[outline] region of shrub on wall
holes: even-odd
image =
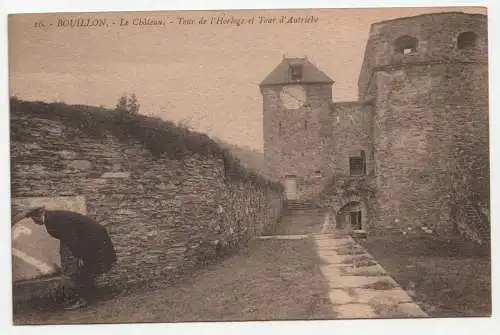
[[[69,105],[62,103],[28,102],[11,97],[10,104],[11,115],[22,114],[52,120],[58,120],[86,135],[101,138],[110,134],[122,140],[135,140],[142,144],[156,157],[169,157],[173,159],[178,159],[195,154],[208,157],[218,156],[224,159],[226,171],[226,181],[233,181],[243,180],[282,191],[281,183],[271,181],[254,172],[250,172],[243,168],[238,159],[205,134],[192,131],[187,128],[159,118],[96,107],[79,105]],[[11,135],[13,141],[21,141],[24,139],[18,137],[21,132],[17,132],[15,128],[23,125],[11,123]]]

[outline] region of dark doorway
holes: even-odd
[[[337,213],[336,218],[336,229],[363,230],[362,222],[363,218],[362,217],[362,208],[360,203],[356,201],[352,201],[343,206]]]
[[[358,212],[350,212],[350,220],[351,228],[354,230],[361,230],[362,226],[361,225],[361,211],[356,211]]]

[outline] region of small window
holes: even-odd
[[[364,170],[365,172],[364,165],[364,161],[363,157],[350,157],[349,160],[350,175],[352,176],[359,175],[364,175]]]
[[[394,45],[396,52],[406,55],[407,54],[415,53],[417,50],[418,42],[417,38],[406,35],[400,37],[395,41]]]
[[[282,124],[280,121],[278,124],[278,130],[280,134],[282,130]]]
[[[308,129],[308,122],[306,119],[304,123],[304,128],[307,129]]]
[[[320,178],[322,175],[320,170],[316,170],[318,171],[315,171],[315,177]]]
[[[301,80],[302,78],[302,65],[292,65],[291,68],[291,79],[294,80]]]
[[[470,32],[464,32],[459,35],[457,39],[457,48],[460,49],[470,49],[475,47],[477,42],[477,35],[473,32],[468,31]]]

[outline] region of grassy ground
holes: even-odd
[[[15,324],[106,323],[205,321],[227,321],[250,320],[330,319],[334,317],[327,293],[328,287],[318,268],[319,260],[315,252],[313,239],[302,240],[257,240],[244,250],[220,263],[198,271],[194,276],[176,285],[155,290],[150,292],[134,293],[107,301],[102,301],[83,310],[73,312],[30,310],[21,311],[14,316]]]
[[[428,236],[402,237],[371,237],[361,243],[403,288],[414,293],[414,299],[431,317],[491,316],[491,267],[489,247],[482,247],[463,240],[444,240]]]

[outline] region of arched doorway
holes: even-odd
[[[366,212],[361,202],[357,201],[350,201],[347,203],[337,211],[336,218],[336,228],[344,230],[360,230],[364,229],[364,223],[366,220]]]

